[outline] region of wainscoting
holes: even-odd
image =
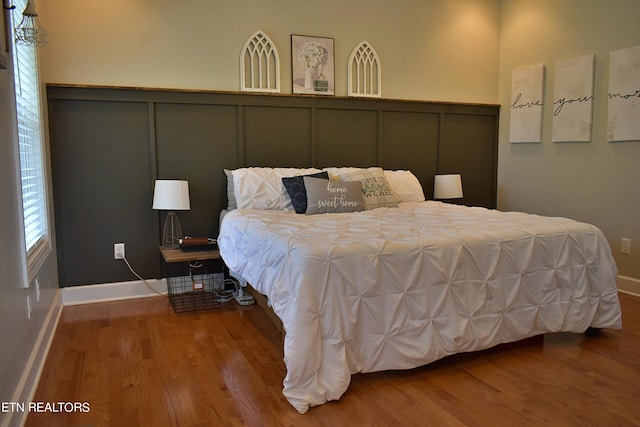
[[[325,97],[152,89],[47,85],[54,199],[60,283],[63,287],[135,280],[123,262],[113,259],[113,243],[125,242],[127,259],[144,278],[160,278],[159,237],[163,215],[151,209],[154,179],[188,179],[191,193],[191,210],[178,213],[185,235],[217,237],[219,212],[226,207],[226,181],[223,169],[252,166],[295,167],[357,166],[380,166],[386,169],[409,169],[419,178],[428,199],[432,196],[434,174],[440,173],[462,173],[464,196],[460,203],[493,208],[496,204],[498,105],[487,105]]]

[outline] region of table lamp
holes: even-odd
[[[158,210],[165,210],[169,211],[165,219],[163,228],[162,247],[166,249],[175,249],[179,247],[179,240],[183,237],[179,221],[175,212],[177,210],[190,210],[190,205],[188,181],[178,180],[156,180],[154,190],[153,209]]]
[[[449,199],[462,198],[463,196],[461,178],[461,174],[445,174],[443,175],[436,175],[434,183],[434,199]]]

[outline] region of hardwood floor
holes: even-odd
[[[60,413],[29,413],[26,426],[261,426],[405,426],[640,426],[640,298],[620,294],[623,311],[623,330],[605,330],[597,337],[560,333],[480,352],[452,356],[418,369],[354,375],[350,387],[340,400],[313,408],[306,415],[298,415],[281,394],[285,367],[282,359],[279,333],[259,306],[240,307],[233,303],[206,312],[175,314],[166,298],[161,297],[79,306],[65,307],[34,400],[40,402],[88,402],[90,412]]]

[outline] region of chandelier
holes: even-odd
[[[19,25],[15,29],[16,44],[28,46],[43,47],[47,46],[47,32],[42,27],[39,22],[34,1],[28,0],[23,14],[23,18]]]

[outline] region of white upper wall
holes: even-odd
[[[222,2],[187,0],[92,0],[89,5],[85,0],[38,1],[39,17],[49,36],[49,47],[40,51],[44,82],[55,83],[236,91],[240,88],[239,54],[244,43],[256,30],[262,30],[273,40],[280,54],[282,93],[291,93],[291,34],[334,37],[335,47],[336,96],[347,96],[347,61],[352,50],[360,41],[368,40],[380,56],[382,67],[382,94],[385,98],[484,103],[498,103],[499,2],[495,0],[359,0],[327,0],[320,2],[293,0],[266,1],[240,0]]]
[[[246,39],[259,29],[267,33],[280,51],[282,92],[291,93],[290,34],[330,37],[335,39],[336,95],[345,97],[347,61],[352,48],[367,39],[377,50],[382,64],[382,95],[386,98],[501,104],[498,177],[498,208],[570,217],[596,224],[607,234],[621,274],[640,279],[640,249],[629,255],[619,254],[620,237],[631,237],[634,249],[640,246],[640,202],[635,184],[640,182],[640,142],[614,143],[606,142],[608,70],[608,51],[640,44],[637,18],[640,14],[639,0],[428,0],[362,0],[313,2],[296,0],[261,1],[239,0],[231,2],[148,0],[91,0],[38,1],[41,21],[49,33],[49,47],[40,51],[44,82],[55,83],[239,91],[239,53]],[[551,108],[544,108],[543,143],[513,145],[508,143],[511,70],[524,66],[546,64],[545,104],[551,105],[555,61],[595,53],[596,59],[593,142],[587,143],[551,143]]]
[[[500,61],[500,78],[499,97],[501,105],[498,178],[498,208],[505,210],[517,210],[548,215],[569,217],[591,223],[602,229],[609,241],[621,275],[640,278],[640,141],[608,143],[607,138],[609,51],[640,45],[640,33],[638,22],[640,15],[640,0],[503,0],[501,10]],[[592,142],[580,143],[552,143],[551,138],[553,110],[554,65],[556,61],[579,57],[588,54],[596,54]],[[511,73],[514,68],[543,64],[546,68],[543,117],[543,142],[536,144],[509,144],[509,131],[511,95]],[[632,255],[620,254],[620,240],[624,236],[632,239]]]

